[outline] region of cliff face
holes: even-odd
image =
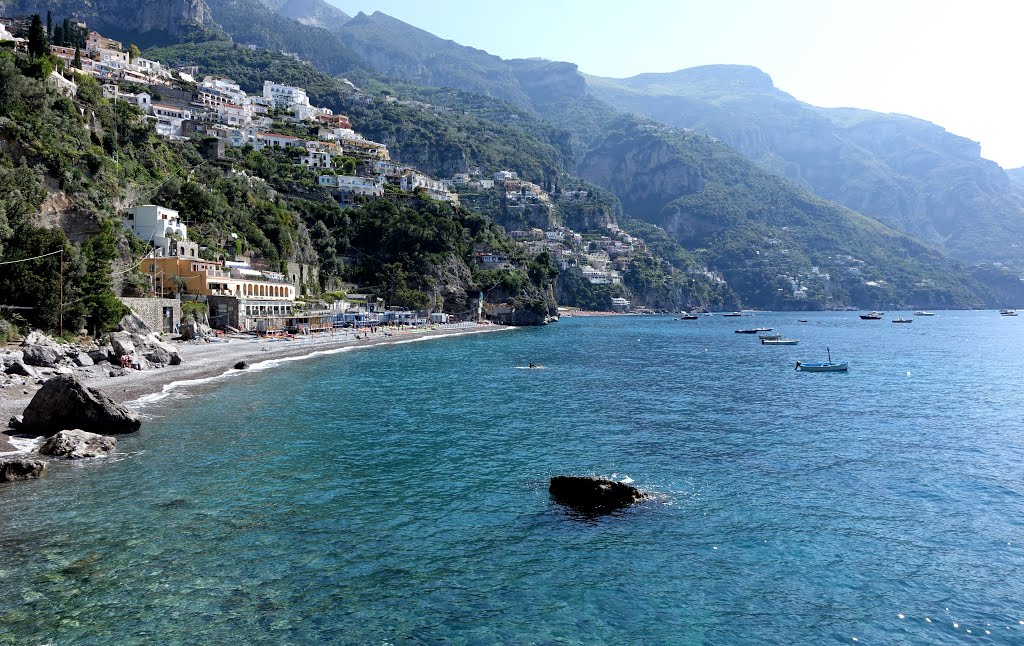
[[[524,91],[535,104],[552,102],[583,97],[587,92],[586,80],[579,71],[577,64],[536,59],[516,59],[506,61]]]
[[[579,169],[581,176],[613,192],[621,201],[625,211],[635,214],[659,212],[664,205],[679,197],[700,191],[705,185],[699,169],[686,163],[667,142],[654,138],[639,141],[628,137],[612,136],[591,152],[582,162]]]
[[[7,15],[24,15],[36,13],[44,16],[49,9],[56,20],[68,17],[86,21],[90,27],[114,38],[123,38],[132,42],[145,41],[145,34],[158,33],[173,37],[182,37],[198,25],[209,28],[217,28],[210,9],[204,0],[51,0],[46,2],[39,0],[0,0],[0,13]]]

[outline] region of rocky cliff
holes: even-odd
[[[73,18],[85,21],[93,28],[108,36],[128,41],[145,43],[183,37],[190,33],[198,27],[217,28],[210,9],[204,0],[51,0],[46,2],[39,0],[0,0],[0,14],[11,16],[37,13],[44,16],[48,10],[52,12],[54,19]]]

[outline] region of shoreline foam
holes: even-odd
[[[236,375],[273,369],[285,363],[380,346],[399,345],[442,338],[494,332],[512,329],[504,326],[479,325],[475,326],[380,333],[361,339],[347,333],[296,341],[270,341],[255,339],[237,339],[230,342],[213,344],[183,343],[177,346],[183,360],[181,364],[153,370],[135,371],[119,377],[102,376],[82,380],[86,385],[99,390],[117,402],[139,411],[178,392],[232,378]],[[10,397],[6,391],[0,401],[0,423],[23,411],[39,387],[34,387],[26,394]],[[0,432],[0,458],[28,453],[31,449],[26,439]],[[235,370],[233,365],[243,360],[251,365],[246,370]]]

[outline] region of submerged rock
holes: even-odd
[[[117,442],[116,438],[77,429],[73,430],[62,430],[48,439],[39,449],[40,454],[76,459],[108,456],[116,447]]]
[[[23,414],[23,421],[18,430],[39,435],[50,436],[64,429],[77,428],[91,432],[110,434],[118,434],[134,432],[140,428],[141,422],[136,414],[95,389],[84,386],[78,379],[70,375],[61,375],[46,382],[33,398]]]
[[[0,459],[0,482],[9,482],[33,479],[40,477],[47,467],[47,463],[42,460],[26,458],[8,458],[4,459]]]
[[[607,513],[630,505],[643,499],[644,495],[636,488],[627,484],[597,477],[563,476],[551,477],[549,491],[558,502],[580,511],[595,513]]]

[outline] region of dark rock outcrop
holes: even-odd
[[[96,390],[85,386],[72,375],[61,375],[46,382],[33,398],[23,414],[23,420],[18,431],[50,436],[66,428],[76,428],[95,433],[116,434],[135,432],[140,428],[141,422],[135,413]]]
[[[48,439],[39,449],[40,454],[76,459],[108,456],[116,447],[117,442],[116,438],[74,429],[76,430],[62,430]]]
[[[246,369],[250,366],[247,362],[243,361],[238,361],[233,367],[237,370],[242,370]]]
[[[22,344],[23,360],[28,365],[43,367],[55,367],[60,364],[65,357],[65,350],[51,338],[38,331],[33,331],[26,338]]]
[[[5,459],[0,459],[0,482],[9,482],[33,479],[40,477],[47,467],[47,463],[43,460],[24,458],[9,458]]]
[[[120,331],[110,334],[110,340],[115,362],[121,355],[126,355],[132,358],[132,364],[136,369],[143,370],[152,367],[163,367],[169,365],[179,365],[181,361],[177,348],[160,340],[136,314],[129,314],[122,318],[118,325]]]
[[[556,476],[551,478],[549,490],[556,501],[579,511],[593,513],[607,513],[630,505],[643,499],[644,495],[638,489],[625,483],[594,477],[566,476]]]

